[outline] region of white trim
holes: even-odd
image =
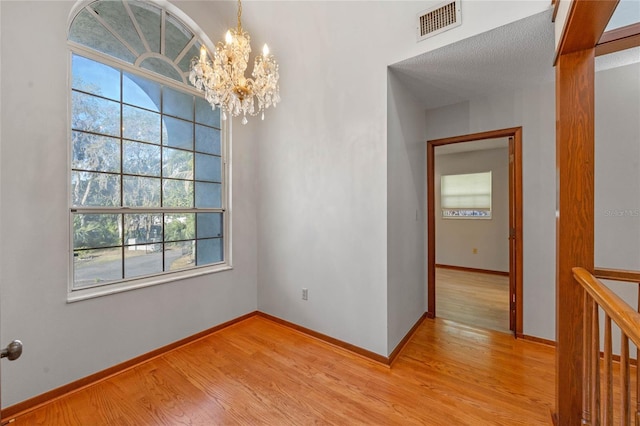
[[[178,65],[185,55],[198,40],[198,38],[194,35],[191,39],[183,49],[174,60],[174,63]],[[187,76],[190,73],[186,72]]]
[[[149,58],[156,58],[162,60],[173,67],[174,70],[182,77],[184,85],[191,87],[188,82],[184,75],[183,71],[178,66],[175,62],[171,61],[167,56],[153,52],[146,52],[137,57],[134,63],[135,69],[144,69],[149,72],[168,78],[168,77],[145,68],[141,67],[141,63],[145,60]],[[202,96],[201,92],[198,93]]]
[[[136,57],[140,54],[117,32],[91,7],[87,6],[85,9],[89,11],[100,24],[119,41]]]
[[[203,97],[203,93],[191,85],[186,82],[180,82],[171,78],[144,68],[137,67],[125,61],[102,53],[72,41],[68,40],[67,42],[70,48],[71,52],[102,63],[111,66],[120,68],[124,71],[139,75],[143,77],[151,79],[163,85],[201,97]],[[182,71],[178,69],[181,75],[183,75]]]
[[[67,294],[67,303],[71,303],[75,302],[119,293],[127,291],[139,289],[166,283],[178,281],[224,271],[232,270],[232,266],[225,264],[213,265],[215,266],[172,272],[168,272],[158,276],[149,277],[137,279],[132,279],[111,284],[107,284],[100,286],[81,289],[77,289]]]
[[[133,24],[136,31],[144,46],[146,51],[150,53],[151,49],[150,46],[140,27],[138,22],[134,14],[129,5],[129,1],[123,1],[123,4]]]
[[[166,9],[163,8],[161,11],[161,19],[160,40],[160,54],[165,57],[166,42],[165,38],[166,32],[166,16],[167,14]]]
[[[71,203],[72,188],[71,183],[72,164],[71,123],[72,119],[71,90],[73,81],[72,68],[72,58],[74,53],[119,69],[148,78],[161,84],[203,98],[203,93],[188,83],[188,73],[184,73],[179,67],[179,63],[194,44],[199,42],[211,50],[214,45],[194,21],[174,5],[165,0],[143,1],[162,9],[161,34],[161,51],[164,51],[164,32],[168,12],[194,34],[192,38],[175,60],[154,52],[150,52],[150,47],[135,18],[131,19],[145,47],[149,50],[139,55],[134,64],[129,63],[72,41],[68,40],[69,51],[67,105],[67,167],[68,171],[67,182],[67,202],[69,206],[68,233],[69,238],[67,248],[69,260],[67,302],[69,303],[180,280],[192,278],[233,269],[232,260],[232,177],[231,120],[220,120],[222,172],[222,209],[200,209],[196,212],[219,212],[223,214],[223,256],[224,262],[172,272],[162,272],[156,275],[126,279],[94,286],[74,289],[73,220],[73,212],[97,212],[101,208],[72,208]],[[141,62],[150,57],[161,59],[170,64],[182,78],[181,82],[138,66]],[[96,0],[82,0],[75,4],[68,18],[67,36],[76,15]],[[138,209],[117,208],[114,213],[135,213]],[[128,0],[122,0],[130,18],[132,14]],[[159,208],[153,212],[162,213],[170,212],[171,208]],[[98,17],[98,22],[113,34],[114,32]],[[127,44],[123,43],[130,50],[135,53]],[[121,37],[115,36],[122,42]]]
[[[223,251],[224,249],[223,257],[230,268],[233,267],[232,248],[232,224],[233,218],[232,195],[232,143],[231,145],[232,126],[231,119],[223,120],[220,116],[221,120],[220,124],[221,130],[221,154],[223,170],[223,178],[226,185],[222,185],[223,206],[226,210],[226,214],[223,215]]]
[[[166,0],[154,0],[152,1],[140,0],[157,6],[164,9],[178,19],[198,37],[205,45],[209,51],[215,51],[215,45],[204,31],[199,26],[195,21],[175,5]],[[97,0],[80,0],[72,7],[67,20],[67,39],[71,25],[77,14],[87,6]],[[126,7],[129,0],[122,0]],[[145,46],[150,50],[150,48],[147,43]]]

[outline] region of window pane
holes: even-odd
[[[194,266],[195,241],[188,241],[165,244],[165,271],[170,271],[187,268]]]
[[[220,157],[204,154],[196,154],[196,165],[195,163],[196,180],[202,180],[220,182],[222,181],[221,176],[221,164]]]
[[[123,177],[124,206],[131,207],[160,207],[160,178],[150,178],[127,176]]]
[[[163,148],[163,177],[167,178],[182,179],[193,179],[193,154],[192,152],[168,148]]]
[[[124,214],[124,226],[125,234],[124,239],[125,245],[135,246],[141,244],[161,242],[163,229],[162,226],[162,214]],[[142,247],[145,250],[149,247]]]
[[[72,128],[79,130],[116,136],[120,136],[120,105],[119,103],[74,91],[72,94]]]
[[[139,24],[141,30],[149,45],[152,52],[159,53],[160,51],[161,10],[160,9],[150,4],[142,2],[129,2],[129,5],[135,18]]]
[[[163,207],[182,207],[189,208],[193,207],[193,182],[184,180],[163,180]]]
[[[491,209],[491,172],[490,172],[453,175],[443,175],[441,178],[441,208],[446,209]]]
[[[195,206],[198,208],[221,208],[221,184],[213,183],[195,182]]]
[[[195,134],[196,146],[195,150],[198,151],[217,155],[221,155],[220,134],[220,130],[211,128],[196,124],[195,128],[196,132]]]
[[[196,97],[196,122],[210,126],[220,128],[220,111],[217,107],[215,111],[214,111],[209,103],[205,99],[200,97]]]
[[[197,240],[196,245],[196,265],[202,265],[221,262],[223,259],[223,238],[217,238],[215,239]]]
[[[188,120],[193,120],[194,96],[177,91],[165,86],[163,94],[163,113],[166,114],[182,118]]]
[[[137,108],[123,105],[123,138],[160,144],[160,133],[161,129],[160,114]]]
[[[174,68],[172,64],[168,62],[163,59],[154,57],[150,57],[142,61],[140,67],[172,79],[182,83],[183,82],[181,74]]]
[[[223,217],[222,213],[197,213],[197,238],[199,239],[204,238],[221,237],[223,233]]]
[[[94,16],[85,9],[80,12],[74,19],[69,32],[69,39],[78,43],[122,60],[128,63],[132,63],[136,60],[131,52],[112,34],[100,23],[96,20]]]
[[[181,213],[177,214],[165,214],[165,241],[172,241],[189,240],[195,238],[195,214],[191,213]]]
[[[73,88],[79,90],[102,96],[118,101],[120,100],[120,71],[101,63],[73,54],[72,61]]]
[[[170,15],[167,15],[165,33],[165,40],[166,44],[165,49],[165,55],[174,60],[184,48],[193,36],[190,30],[180,23],[177,19]]]
[[[158,112],[160,112],[161,85],[157,83],[141,77],[127,73],[123,73],[123,102]]]
[[[140,175],[155,176],[160,176],[160,147],[153,145],[130,141],[123,141],[123,173]]]
[[[71,177],[72,191],[72,205],[78,207],[94,206],[105,207],[109,207],[120,206],[120,179],[119,175],[102,173],[82,172],[73,172]]]
[[[74,214],[73,218],[74,230],[74,250],[83,249],[101,248],[121,245],[120,231],[121,227],[119,214]]]
[[[140,54],[145,52],[144,46],[131,20],[129,15],[121,1],[109,0],[111,1],[97,2],[92,5],[92,6],[97,13],[128,43]]]
[[[74,131],[72,134],[73,153],[72,168],[77,169],[120,173],[120,146],[119,139]]]
[[[162,247],[162,243],[153,244],[130,246],[125,248],[125,259],[124,264],[125,274],[125,278],[130,278],[155,274],[162,272],[162,264],[163,260]]]
[[[85,286],[98,284],[122,279],[122,252],[121,248],[112,248],[108,249],[88,250],[74,250],[74,288],[79,288]]]
[[[164,116],[163,119],[163,144],[169,146],[193,150],[193,126],[192,122],[182,120]]]

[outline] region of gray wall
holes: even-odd
[[[519,126],[523,127],[523,306],[524,334],[555,340],[555,149],[555,84],[551,83],[481,98],[426,112],[428,140]]]
[[[509,157],[508,148],[503,148],[440,155],[436,154],[440,148],[436,147],[435,170],[436,256],[436,264],[474,268],[505,272],[509,272]],[[492,219],[444,219],[441,214],[440,199],[440,184],[442,175],[477,173],[492,171]],[[473,253],[473,248],[477,249],[477,254]]]
[[[256,149],[250,127],[238,127],[233,152],[233,248],[234,270],[70,304],[66,304],[69,256],[68,156],[69,52],[66,43],[66,28],[72,2],[3,2],[1,6],[2,75],[0,168],[0,201],[2,206],[0,223],[1,313],[0,342],[6,343],[17,337],[24,342],[25,351],[20,361],[2,364],[2,405],[7,406],[103,369],[257,309],[257,288]],[[185,2],[180,5],[210,34],[224,33],[210,6],[194,2]],[[230,6],[227,20],[233,20],[234,12]]]
[[[283,101],[274,112],[269,112],[259,135],[258,213],[259,277],[259,310],[386,356],[415,321],[425,285],[422,279],[424,265],[417,261],[422,244],[414,239],[421,234],[414,217],[423,196],[411,186],[425,177],[417,161],[425,161],[413,139],[419,136],[419,126],[414,118],[399,119],[392,109],[416,111],[413,107],[393,107],[394,83],[388,81],[387,68],[390,64],[546,9],[549,5],[538,2],[467,2],[464,25],[421,43],[416,43],[414,19],[417,12],[438,2],[341,2],[280,2],[260,1],[243,9],[244,26],[256,34],[263,34],[280,60],[281,92]],[[309,288],[309,301],[301,301],[301,288]],[[405,135],[393,140],[387,138],[406,131]],[[391,207],[390,197],[402,204]],[[283,31],[274,29],[273,22],[278,22]],[[413,248],[418,251],[404,257]],[[409,154],[419,157],[401,158]]]
[[[601,267],[640,270],[640,63],[637,63],[596,73],[596,128],[595,199],[595,264]]]
[[[426,196],[426,127],[423,108],[400,83],[395,75],[390,70],[388,84],[387,175],[387,228],[388,250],[387,254],[388,270],[387,294],[388,302],[388,352],[392,351],[426,310],[426,254],[425,243],[426,223],[425,218]]]
[[[595,87],[596,113],[595,140],[596,159],[595,166],[595,266],[640,271],[640,63],[596,72]],[[607,281],[606,283],[631,306],[637,307],[637,286],[631,283]],[[598,59],[598,61],[606,60],[606,56]]]

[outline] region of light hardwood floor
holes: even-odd
[[[236,425],[297,425],[320,424],[355,425],[550,425],[550,408],[554,401],[554,348],[523,340],[516,340],[510,335],[476,328],[441,319],[425,320],[390,368],[328,344],[261,317],[255,316],[80,391],[70,394],[16,418],[14,425]]]
[[[436,316],[447,319],[484,328],[505,332],[509,332],[509,277],[484,273],[471,272],[442,268],[436,268]]]

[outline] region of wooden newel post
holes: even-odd
[[[584,351],[583,340],[585,307],[582,287],[575,282],[571,269],[577,265],[593,272],[594,252],[594,57],[594,48],[558,56],[556,67],[556,125],[557,201],[556,324],[557,354],[556,386],[557,396],[557,419],[559,425],[580,425],[582,418],[583,386],[589,379],[583,376],[583,358],[589,355]]]

